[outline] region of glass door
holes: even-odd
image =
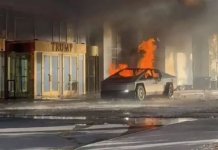
[[[78,68],[78,74],[79,80],[78,78],[79,86],[79,94],[84,94],[85,93],[85,89],[84,85],[85,81],[85,77],[84,74],[85,76],[85,71],[84,64],[85,56],[83,55],[79,55]]]
[[[5,74],[4,65],[4,59],[5,61],[4,57],[4,53],[1,53],[0,51],[0,73],[1,71],[0,76],[0,98],[3,98],[4,96],[4,85],[5,77],[4,79]]]
[[[58,87],[59,83],[59,69],[58,56],[51,56],[52,61],[51,59],[52,64],[51,67],[52,67],[51,70],[51,76],[52,74],[51,79],[51,91],[56,92],[60,91],[59,90],[59,85]]]
[[[15,98],[15,55],[11,54],[7,57],[7,84],[6,89],[7,93],[6,97],[11,98]]]
[[[72,96],[77,93],[78,86],[77,77],[77,57],[75,56],[66,55],[64,56],[63,57],[63,93],[64,97],[71,96]]]
[[[51,71],[50,62],[50,56],[46,55],[44,55],[44,92],[50,92],[51,77],[51,76],[50,69]]]
[[[70,68],[70,56],[64,56],[64,65],[63,74],[64,72],[63,79],[64,91],[70,92],[71,77]]]
[[[28,97],[29,93],[30,93],[29,82],[29,62],[30,58],[29,55],[25,54],[11,54],[7,59],[8,66],[7,71],[7,90],[8,92],[7,97],[11,98],[16,97],[20,98],[23,97]]]
[[[16,73],[15,72],[16,76],[16,80],[15,78],[16,82],[15,81],[16,88],[16,93],[17,93],[16,95],[20,97],[27,97],[28,93],[28,65],[28,61],[27,57],[23,56],[19,57],[17,57],[16,60],[16,69],[15,67]]]
[[[44,82],[43,85],[43,93],[42,95],[46,97],[55,97],[60,96],[59,87],[59,59],[58,55],[43,55],[43,64],[44,68],[43,77]]]

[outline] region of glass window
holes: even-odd
[[[60,37],[61,37],[60,41],[62,42],[66,42],[67,40],[67,26],[65,22],[62,22],[60,25]]]
[[[73,81],[77,81],[77,58],[76,57],[72,57],[72,79]]]
[[[0,97],[1,99],[4,95],[4,68],[3,70],[4,64],[4,56],[1,52],[0,54],[0,73],[1,71],[0,76]]]
[[[54,91],[58,91],[58,56],[52,56],[52,90]]]
[[[72,57],[72,90],[77,91],[77,85],[78,87],[77,82],[77,57]]]
[[[36,39],[44,40],[48,41],[46,40],[51,41],[52,39],[52,22],[48,20],[44,19],[45,20],[41,19],[37,19],[35,25]]]
[[[65,56],[64,59],[64,90],[70,90],[70,77],[71,79],[70,74],[70,56]]]
[[[110,77],[111,78],[133,78],[138,76],[142,74],[145,70],[143,69],[124,69],[115,74]]]
[[[28,62],[27,58],[21,58],[21,84],[22,90],[21,88],[22,91],[20,92],[27,92],[27,87],[28,73]]]
[[[60,40],[60,24],[58,22],[54,22],[53,25],[53,41],[59,42]]]
[[[155,70],[152,70],[152,72],[153,78],[158,79],[162,78],[161,77],[161,73],[157,70],[153,69]]]
[[[150,69],[146,71],[145,74],[144,79],[152,79],[153,78],[152,73],[152,71]]]
[[[79,94],[83,94],[84,86],[84,57],[85,56],[81,55],[79,57],[79,67],[78,65],[79,71],[79,77],[78,75],[79,81],[78,79],[79,83]]]
[[[50,82],[51,78],[50,71],[50,56],[44,56],[44,90],[45,92],[49,92],[50,90]]]
[[[32,19],[26,18],[21,18],[19,17],[15,19],[16,31],[15,30],[16,35],[16,39],[21,40],[27,40],[34,39],[34,24]]]
[[[37,83],[36,81],[37,87],[37,95],[40,96],[42,95],[42,53],[37,53]]]

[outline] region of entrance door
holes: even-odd
[[[85,83],[84,85],[85,81],[85,75],[84,77],[85,73],[85,69],[84,64],[85,66],[84,61],[85,63],[84,59],[85,61],[85,56],[83,55],[79,55],[78,68],[78,76],[79,80],[78,78],[79,86],[79,94],[84,94],[85,92],[85,85],[84,87]]]
[[[58,55],[43,55],[43,64],[44,68],[43,77],[44,82],[43,83],[43,93],[42,95],[46,97],[56,97],[60,96],[59,87],[59,59]]]
[[[4,63],[5,59],[4,61],[4,53],[1,53],[0,51],[0,98],[4,98],[4,84],[5,78],[4,75],[5,77]]]
[[[19,54],[13,55],[8,56],[8,60],[7,79],[7,97],[10,98],[18,97],[19,98],[24,97],[28,97],[29,93],[30,95],[29,78],[29,73],[28,75],[29,69],[29,59],[30,61],[29,55],[25,54]]]
[[[63,58],[63,93],[64,97],[69,97],[75,95],[77,92],[78,87],[77,76],[77,58],[76,56],[64,55]]]

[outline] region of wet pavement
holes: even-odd
[[[80,148],[78,150],[88,149],[91,150],[112,150],[116,149],[123,150],[152,150],[176,150],[174,149],[181,150],[216,150],[218,142],[218,125],[217,127],[218,119],[201,119],[197,120],[188,121],[183,123],[179,123],[161,127],[162,128],[158,128],[148,131],[143,131],[136,133],[101,142],[94,143]]]
[[[155,118],[214,118],[218,117],[218,102],[217,98],[218,92],[216,91],[202,91],[197,90],[193,91],[178,91],[174,93],[174,98],[170,99],[163,97],[150,97],[143,101],[139,101],[132,99],[114,99],[108,100],[100,99],[99,95],[85,96],[79,97],[74,99],[62,100],[36,100],[32,101],[24,100],[26,101],[18,100],[11,100],[0,104],[0,116],[3,117],[29,118],[48,119],[57,119],[62,120],[67,119],[73,120],[78,123],[96,124],[100,123],[112,123],[117,122],[122,123],[126,121],[124,118],[128,117],[133,118],[148,117]]]
[[[152,132],[161,129],[166,126],[178,125],[184,122],[195,122],[199,120],[211,119],[213,120],[218,118],[218,100],[216,95],[217,91],[210,91],[210,95],[208,91],[181,91],[175,93],[174,98],[170,99],[163,97],[150,97],[143,101],[137,101],[133,99],[112,99],[108,100],[100,99],[99,95],[78,97],[74,99],[46,100],[11,100],[0,103],[0,115],[1,119],[0,132],[0,138],[5,148],[16,147],[19,143],[16,144],[16,137],[20,138],[19,142],[24,144],[19,149],[40,148],[37,144],[34,144],[34,140],[40,141],[43,149],[58,148],[71,149],[100,141],[119,137],[123,137],[142,132]],[[178,141],[166,141],[165,143],[167,148],[176,145],[187,144],[187,141],[180,141],[184,143],[178,143]],[[215,146],[207,143],[211,140],[214,142],[214,139],[200,139],[200,148],[205,146],[210,147]],[[151,143],[147,146],[145,142],[140,144],[146,145],[148,149],[153,146],[157,149],[161,149],[160,144]],[[49,139],[46,141],[40,140],[43,138]],[[14,141],[14,144],[10,145],[10,141]],[[138,144],[133,142],[133,147]],[[52,141],[57,141],[54,145]],[[25,143],[30,143],[26,147]]]
[[[55,119],[64,120],[64,119],[73,120],[78,123],[96,124],[100,123],[112,123],[117,122],[122,123],[126,121],[124,118],[128,117],[131,118],[142,118],[146,117],[157,118],[214,118],[218,117],[218,91],[213,91],[197,90],[193,91],[189,90],[190,91],[175,91],[174,98],[170,99],[163,97],[150,97],[143,101],[138,101],[134,99],[112,99],[108,100],[100,99],[98,94],[96,95],[83,96],[72,99],[46,100],[25,100],[25,101],[17,99],[8,101],[6,100],[2,103],[0,103],[0,117],[25,118],[51,119]]]
[[[142,102],[134,100],[120,99],[112,100],[108,101],[100,99],[81,100],[47,101],[20,102],[12,103],[0,104],[0,116],[6,118],[22,118],[52,120],[71,120],[75,124],[97,125],[102,124],[127,124],[133,126],[143,126],[145,122],[144,118],[153,118],[163,119],[186,118],[218,118],[218,100],[213,100],[191,99],[193,100],[185,99],[178,99],[170,100],[166,98],[158,97],[150,98]],[[165,125],[165,123],[159,121],[160,125]]]
[[[129,132],[129,133],[136,132],[129,129],[129,125],[121,124],[109,124],[95,125],[91,126],[83,124],[76,124],[71,120],[50,120],[42,119],[44,120],[38,119],[25,119],[5,118],[1,118],[0,121],[1,122],[0,127],[0,145],[1,145],[0,149],[6,149],[11,150],[15,149],[26,150],[37,149],[41,150],[54,149],[74,149],[80,146],[86,145],[91,143],[109,139],[120,136]],[[142,129],[139,130],[142,131]]]

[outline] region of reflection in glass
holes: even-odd
[[[72,90],[77,91],[77,57],[72,57]]]
[[[79,94],[83,94],[83,90],[84,86],[83,88],[84,80],[83,81],[84,73],[84,62],[83,64],[84,60],[84,58],[81,54],[79,57],[79,67],[78,65],[79,71],[78,70],[79,74],[78,76],[79,88]]]
[[[27,92],[27,77],[28,71],[27,73],[28,67],[28,62],[26,58],[21,58],[21,92]]]
[[[45,54],[44,59],[44,90],[45,92],[49,92],[50,90],[50,56],[46,56]]]
[[[70,71],[70,56],[65,56],[64,59],[64,90],[70,90],[70,82],[71,78]]]
[[[72,57],[72,80],[75,81],[77,80],[77,58],[76,57]]]
[[[4,96],[4,68],[3,70],[4,66],[4,57],[3,53],[0,53],[0,73],[1,71],[0,76],[0,98],[3,98]]]
[[[42,95],[42,84],[41,86],[42,82],[42,54],[41,53],[37,53],[37,95],[40,96]]]
[[[54,91],[58,91],[58,56],[52,56],[52,90]]]

